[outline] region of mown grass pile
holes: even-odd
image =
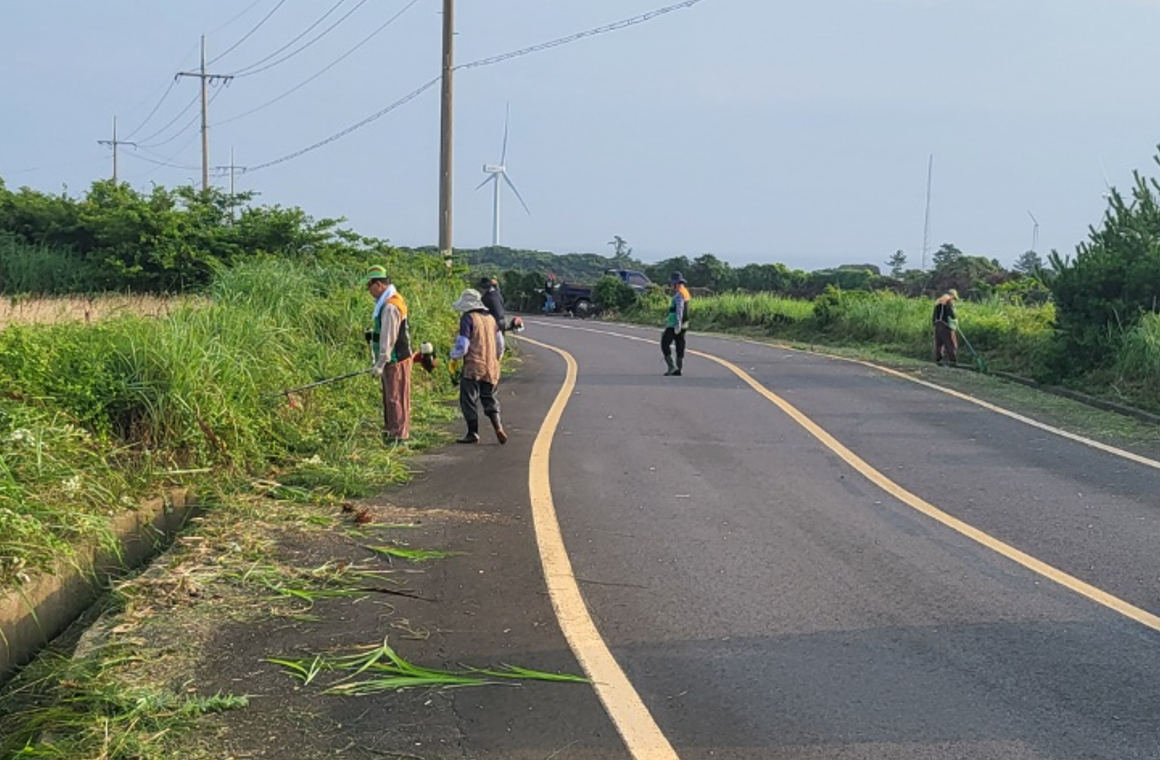
[[[368,368],[371,360],[363,336],[373,304],[358,281],[365,262],[335,268],[280,261],[254,261],[221,272],[207,294],[158,316],[123,315],[92,324],[10,325],[0,332],[0,587],[9,586],[84,542],[111,542],[107,518],[166,486],[193,484],[203,488],[249,488],[256,477],[307,490],[319,498],[357,496],[405,475],[401,459],[380,443],[381,403],[376,382],[365,376],[288,397],[281,390]],[[442,263],[416,256],[386,262],[410,304],[413,339],[430,340],[444,354],[455,333],[455,317],[450,308],[460,285],[442,273]],[[415,373],[413,413],[421,446],[429,428],[422,423],[448,413],[433,401],[448,390],[444,376]]]

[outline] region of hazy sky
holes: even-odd
[[[645,261],[710,252],[734,264],[779,261],[805,270],[852,262],[882,263],[899,248],[916,267],[922,256],[928,157],[934,155],[929,251],[945,242],[1008,264],[1032,246],[1037,218],[1039,251],[1071,252],[1103,214],[1105,180],[1124,189],[1134,170],[1160,174],[1152,160],[1160,135],[1155,39],[1160,28],[1160,0],[703,0],[641,24],[484,67],[459,70],[455,76],[454,241],[457,248],[489,245],[492,209],[482,164],[499,160],[506,104],[511,108],[507,171],[532,211],[528,216],[509,192],[504,195],[502,245],[559,252],[612,253],[608,241],[620,234]],[[181,79],[162,97],[177,71],[197,68],[199,35],[206,33],[212,73],[239,74],[227,87],[210,90],[210,163],[255,166],[286,156],[352,126],[439,76],[442,0],[346,0],[295,44],[254,67],[320,19],[338,0],[2,0],[0,10],[0,174],[9,186],[78,194],[112,170],[106,140],[118,115],[121,137],[141,144],[121,147],[120,177],[138,188],[200,182],[195,79]],[[238,188],[257,191],[263,203],[300,206],[316,217],[344,216],[355,230],[409,246],[437,244],[439,93],[437,85],[360,129],[293,160],[238,176]],[[644,14],[675,0],[461,0],[457,5],[456,63],[469,63]],[[401,11],[397,19],[332,68],[273,104],[247,114],[313,77]],[[301,52],[285,58],[351,10],[350,17]]]

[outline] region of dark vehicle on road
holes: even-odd
[[[562,281],[548,283],[545,289],[545,313],[561,313],[580,318],[586,318],[596,314],[596,306],[593,295],[594,286],[575,284]],[[652,285],[651,280],[642,272],[633,270],[611,269],[605,271],[604,275],[619,278],[639,293],[647,289]]]

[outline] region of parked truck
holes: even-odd
[[[545,311],[549,313],[560,313],[581,318],[593,316],[596,312],[596,304],[593,296],[594,286],[559,281],[547,283],[545,290]],[[639,293],[649,288],[652,284],[650,280],[643,272],[623,269],[605,270],[604,275],[619,278]]]

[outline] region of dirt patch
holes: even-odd
[[[129,296],[110,294],[94,296],[73,296],[30,298],[15,296],[0,299],[0,330],[11,324],[50,324],[64,322],[80,322],[89,323],[127,314],[158,317],[166,315],[180,307],[196,301],[187,297],[176,297],[137,295]]]

